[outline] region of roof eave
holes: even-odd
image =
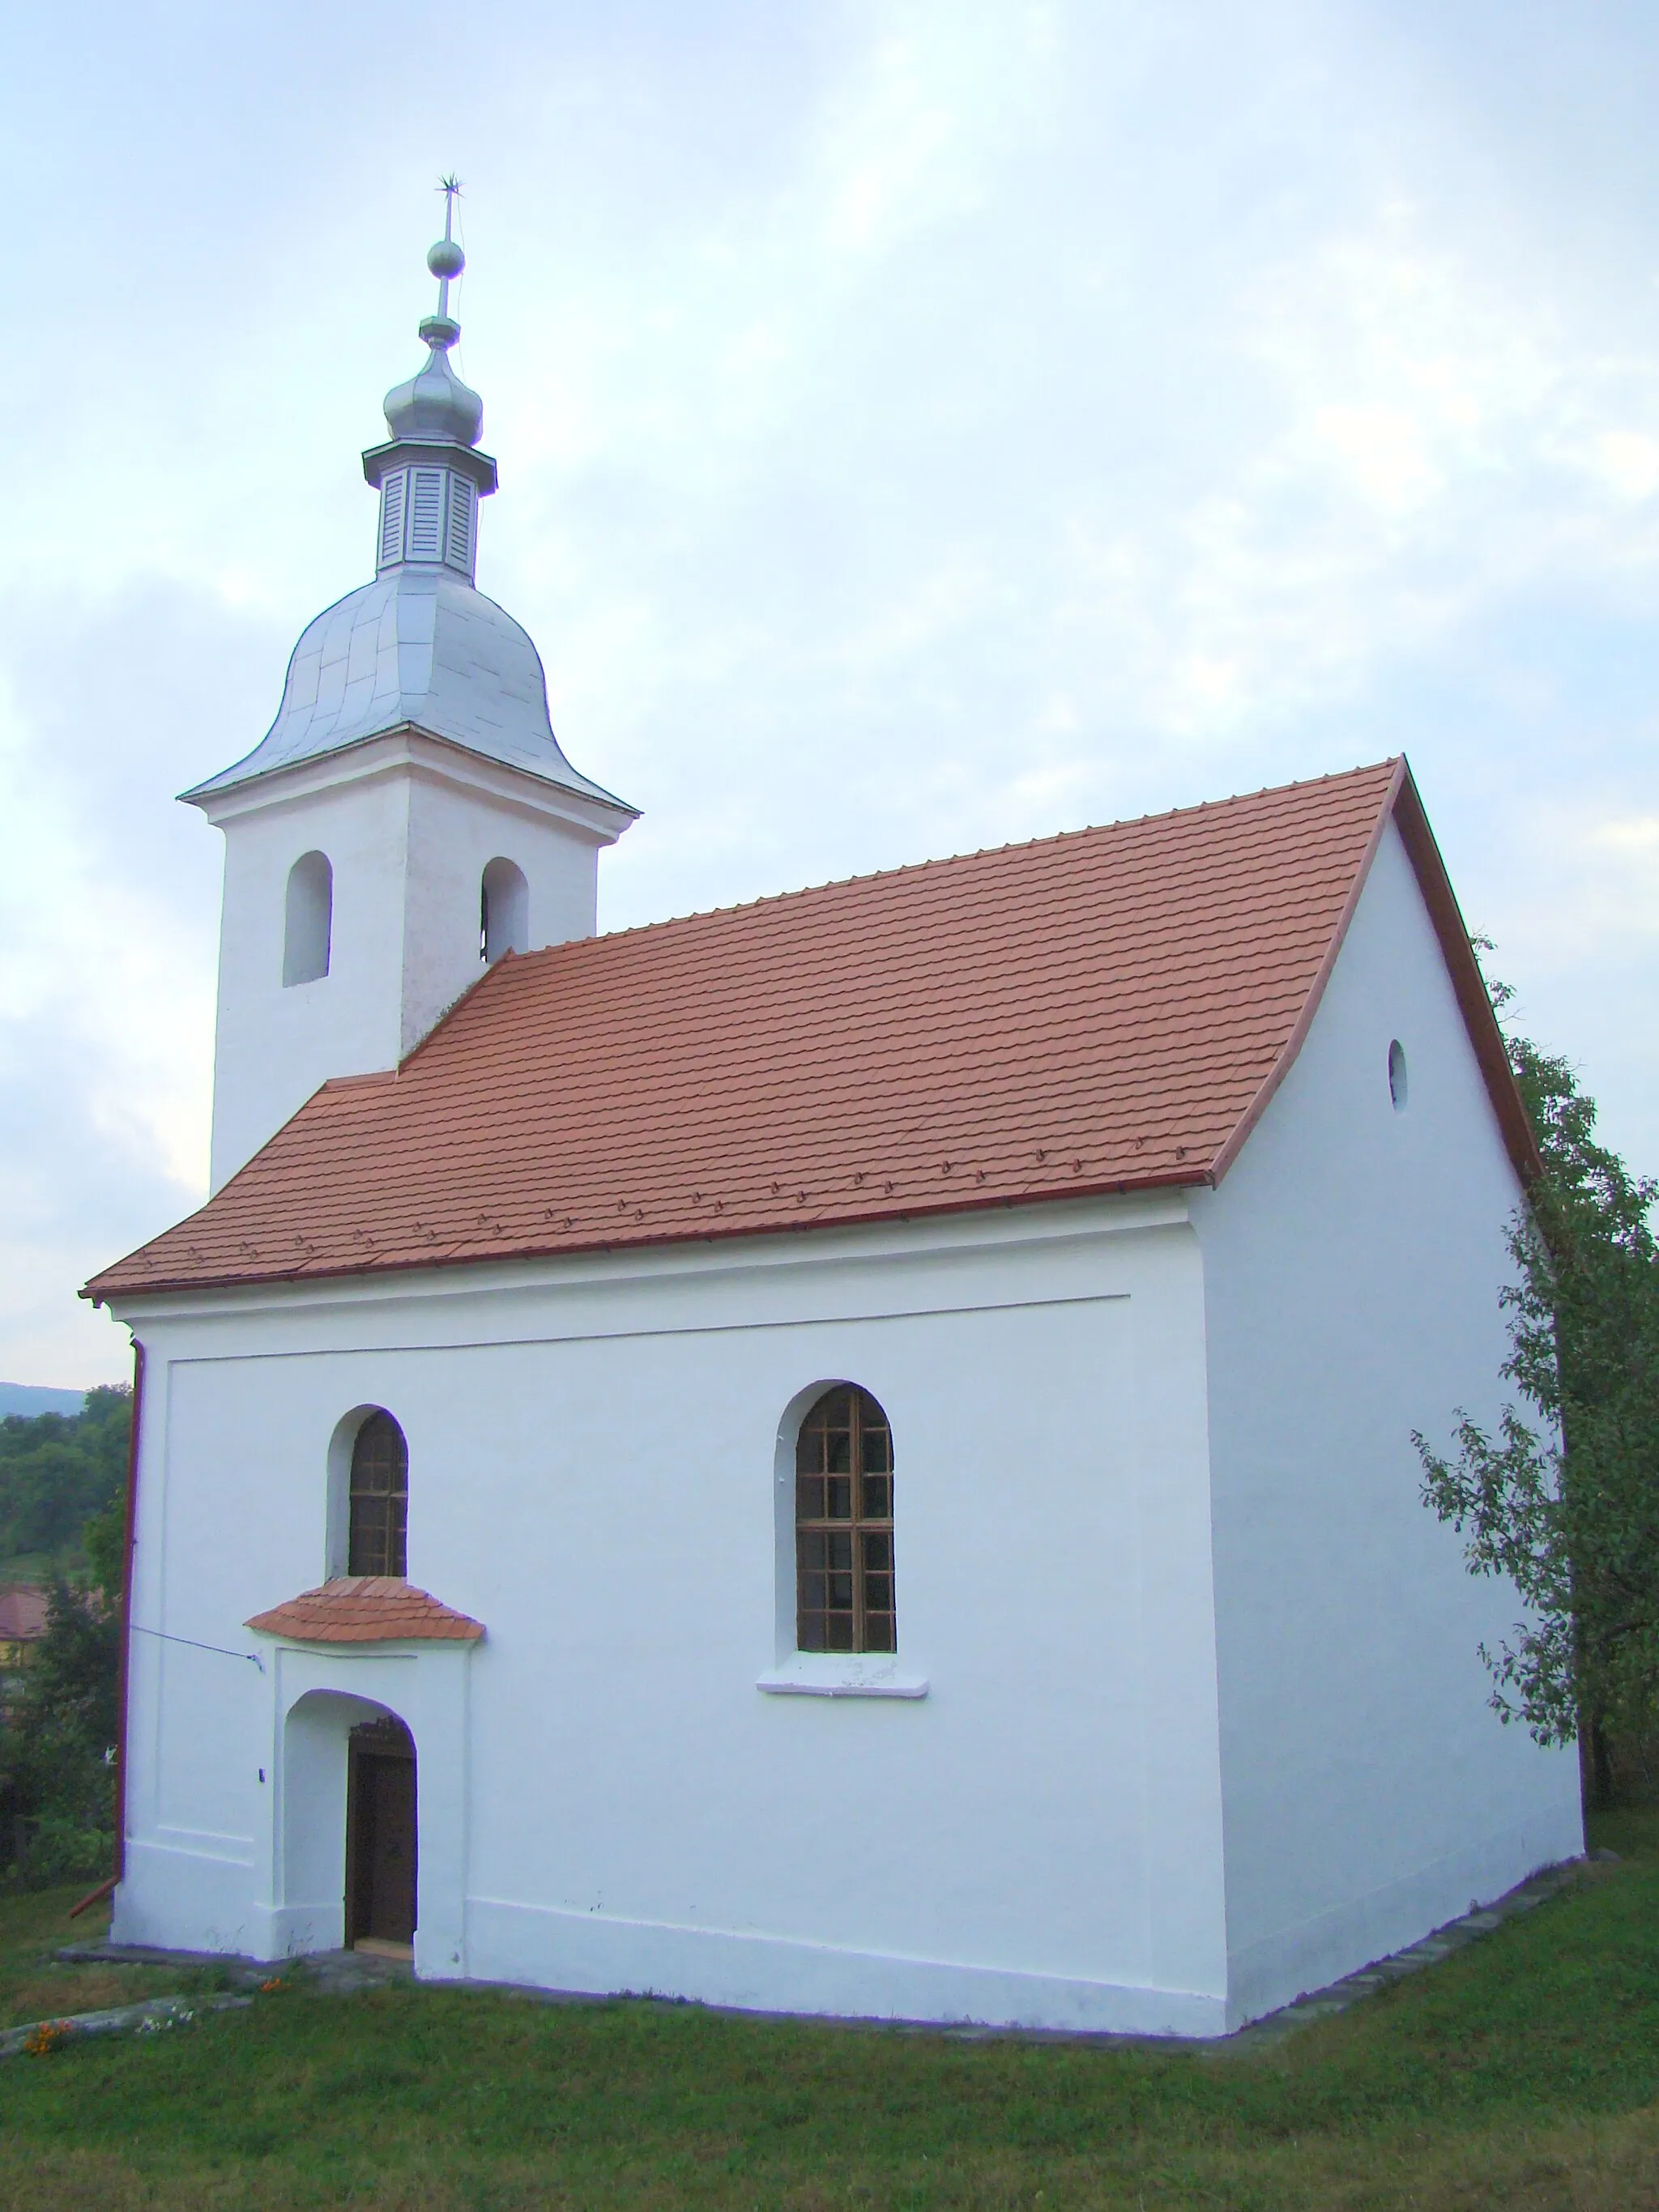
[[[234,798],[257,785],[272,785],[283,777],[298,778],[302,773],[359,753],[362,749],[401,737],[410,737],[451,750],[491,769],[525,779],[545,791],[619,817],[623,829],[640,817],[641,811],[586,777],[571,783],[517,761],[508,760],[408,719],[390,721],[385,727],[362,732],[340,744],[321,746],[316,750],[239,775],[239,765],[176,795],[179,802],[198,806],[213,821],[216,803]]]
[[[135,1299],[192,1292],[217,1291],[420,1273],[439,1269],[582,1257],[759,1237],[857,1228],[1066,1201],[1207,1187],[1218,1179],[1216,1164],[1199,1162],[1182,1170],[1073,1183],[1063,1188],[910,1203],[897,1206],[769,1224],[743,1223],[631,1236],[595,1237],[579,1243],[532,1243],[478,1252],[437,1252],[392,1261],[373,1258],[311,1267],[304,1264],[210,1275],[196,1274],[133,1282],[116,1280],[117,1269],[90,1279],[77,1294],[96,1307]]]
[[[1522,1184],[1529,1188],[1544,1173],[1542,1157],[1510,1060],[1507,1047],[1447,871],[1409,769],[1402,758],[1402,778],[1390,811],[1405,846],[1440,945],[1464,1023],[1489,1093],[1507,1152]]]

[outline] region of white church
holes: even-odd
[[[1457,1540],[1424,1509],[1411,1432],[1498,1413],[1506,1227],[1535,1164],[1531,1139],[1451,890],[1405,762],[598,936],[598,863],[636,811],[573,769],[554,736],[536,647],[474,583],[479,501],[496,489],[477,399],[453,370],[447,237],[424,366],[385,402],[390,436],[362,457],[380,501],[375,579],[318,617],[296,645],[273,726],[246,758],[185,794],[226,839],[210,1202],[89,1285],[138,1346],[117,1938],[272,1960],[351,1944],[411,1955],[416,1974],[816,2014],[1217,2037],[1583,1850],[1577,1761],[1496,1722],[1477,1645],[1510,1627],[1515,1593],[1466,1575]]]

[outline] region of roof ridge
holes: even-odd
[[[1264,799],[1320,787],[1396,773],[1401,755],[1377,762],[1213,799],[1070,830],[852,875],[613,930],[568,939],[523,953],[509,953],[485,969],[456,997],[397,1066],[377,1079],[394,1079],[417,1060],[427,1059],[461,1013],[484,997],[497,998],[510,975],[523,978],[556,961],[571,962],[600,957],[599,949],[628,945],[673,933],[690,933],[696,925],[805,903],[859,885],[893,884],[986,860],[1026,854],[1111,832],[1218,814]],[[330,1078],[319,1089],[337,1094],[347,1085],[369,1078]]]
[[[515,957],[521,961],[541,960],[550,955],[570,953],[574,948],[638,939],[702,921],[771,908],[858,884],[889,882],[1089,836],[1174,820],[1183,816],[1212,815],[1268,797],[1393,771],[1401,756],[1396,755],[1349,769],[1161,810],[979,848],[825,879],[821,882],[706,908],[562,942]]]

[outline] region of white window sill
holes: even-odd
[[[903,1669],[896,1657],[891,1654],[796,1653],[757,1680],[757,1689],[768,1694],[847,1698],[855,1697],[919,1699],[929,1694],[927,1678]]]

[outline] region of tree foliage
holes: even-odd
[[[1589,1737],[1605,1778],[1605,1730],[1644,1735],[1659,1722],[1659,1255],[1650,1220],[1659,1184],[1635,1174],[1595,1137],[1596,1109],[1566,1062],[1510,1036],[1509,1054],[1539,1143],[1545,1171],[1509,1231],[1516,1279],[1502,1296],[1509,1312],[1510,1350],[1503,1371],[1528,1410],[1510,1404],[1492,1434],[1460,1413],[1453,1455],[1439,1455],[1418,1435],[1427,1504],[1463,1534],[1471,1572],[1510,1577],[1529,1612],[1497,1650],[1481,1651],[1493,1677],[1492,1703],[1504,1720],[1520,1720],[1543,1743]],[[1492,993],[1500,1014],[1510,994],[1500,984]]]
[[[88,1391],[79,1415],[9,1416],[0,1420],[0,1556],[58,1552],[74,1545],[88,1517],[104,1510],[124,1491],[132,1393],[125,1387],[105,1387]]]
[[[37,1879],[61,1879],[106,1871],[112,1855],[125,1496],[125,1478],[131,1393],[117,1389],[91,1391],[80,1417],[10,1418],[0,1425],[0,1522],[10,1536],[9,1549],[83,1547],[88,1566],[72,1577],[60,1571],[49,1583],[48,1621],[0,1721],[0,1814],[21,1816],[34,1836],[29,1869]]]

